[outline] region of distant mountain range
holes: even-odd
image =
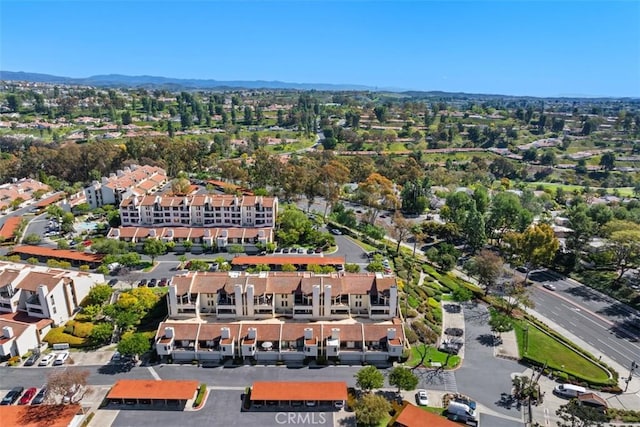
[[[308,83],[295,83],[276,81],[221,81],[210,79],[185,79],[150,76],[130,76],[117,74],[99,75],[83,78],[75,78],[36,73],[5,71],[0,71],[0,80],[23,81],[58,84],[95,86],[104,87],[140,87],[178,89],[228,89],[232,88],[255,89],[287,89],[341,91],[349,90],[364,91],[375,91],[379,90],[392,91],[400,91],[387,88],[378,88],[362,85],[340,84]]]

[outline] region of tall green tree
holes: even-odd
[[[528,279],[529,274],[531,270],[540,266],[550,264],[553,260],[559,248],[559,242],[554,233],[553,229],[547,224],[533,224],[522,233],[510,233],[506,239],[509,244],[511,253],[515,256],[516,263],[523,264],[528,267],[525,279],[525,284]]]
[[[479,284],[484,290],[486,296],[496,284],[497,280],[504,270],[504,261],[501,256],[490,250],[486,249],[481,251],[470,260],[466,267],[470,275],[477,278]]]
[[[358,387],[367,393],[374,389],[377,389],[382,387],[384,383],[384,375],[374,366],[368,366],[361,369],[355,374],[356,382],[357,387]]]
[[[158,239],[149,238],[144,241],[143,247],[143,251],[146,255],[150,256],[153,265],[156,257],[162,255],[166,252],[166,245],[163,241]]]
[[[378,426],[382,420],[389,416],[389,413],[392,408],[390,402],[382,396],[375,394],[365,394],[355,402],[355,415],[358,426]]]
[[[397,387],[399,394],[403,390],[413,390],[418,386],[419,380],[417,376],[413,373],[411,369],[406,368],[402,366],[395,366],[389,374],[389,385]]]
[[[608,243],[607,247],[613,256],[616,270],[619,274],[616,281],[620,281],[627,271],[640,266],[640,224],[631,221],[623,220],[614,220],[606,223],[602,230],[604,235],[607,239]]]
[[[142,333],[129,333],[124,335],[118,344],[117,348],[120,353],[124,355],[132,356],[135,358],[145,353],[151,349],[151,346],[148,338]]]

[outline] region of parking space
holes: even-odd
[[[178,425],[184,427],[200,427],[204,425],[232,425],[237,427],[274,426],[286,424],[300,426],[334,426],[334,414],[330,412],[246,412],[241,412],[243,390],[211,390],[205,406],[201,410],[184,412],[162,411],[162,425]],[[158,411],[148,410],[121,410],[112,424],[113,427],[127,427],[135,425],[147,425],[149,419],[158,419]]]

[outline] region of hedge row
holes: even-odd
[[[68,343],[72,347],[83,347],[87,345],[87,340],[83,338],[78,337],[65,333],[65,327],[56,327],[58,328],[53,328],[49,331],[44,339],[47,342],[51,345],[55,344],[64,343]]]
[[[203,400],[207,390],[207,386],[204,383],[200,385],[195,401],[194,399],[193,407],[198,407],[201,405],[202,401]]]

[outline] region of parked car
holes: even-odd
[[[448,328],[446,329],[445,330],[445,334],[451,336],[460,337],[462,336],[464,332],[463,329],[459,328]]]
[[[148,281],[146,280],[148,279],[143,279],[139,282],[138,286],[141,287],[147,286]]]
[[[47,390],[47,386],[45,386],[41,388],[41,389],[36,395],[31,402],[32,405],[38,405],[43,403],[45,399]]]
[[[148,287],[155,287],[157,283],[157,279],[153,278],[151,279],[150,279],[148,283]]]
[[[303,248],[298,248],[297,251],[298,254],[303,254],[305,253],[305,249]]]
[[[341,235],[343,234],[341,230],[337,229],[331,229],[330,232],[335,235]]]
[[[554,285],[550,283],[544,283],[542,286],[547,289],[553,291],[557,290],[556,289],[555,285]]]
[[[118,279],[111,279],[110,281],[109,279],[108,285],[111,287],[115,286],[118,282]]]
[[[158,282],[158,286],[161,287],[167,286],[168,284],[168,279],[166,278],[161,278]]]
[[[25,405],[29,404],[36,394],[37,390],[35,387],[31,387],[23,394],[18,403],[20,405]]]
[[[426,390],[422,389],[417,391],[416,396],[416,400],[419,406],[428,406],[429,402],[428,401],[428,396]]]
[[[309,254],[314,254],[315,251],[313,250],[315,249],[309,248],[306,253]]]
[[[10,405],[14,404],[23,392],[24,391],[24,387],[22,387],[18,386],[11,389],[5,396],[0,403],[0,405]]]
[[[60,352],[62,353],[58,353],[55,358],[54,365],[55,366],[63,365],[65,363],[69,356],[69,353],[67,352]]]
[[[37,360],[39,356],[40,355],[34,354],[33,354],[25,361],[24,366],[30,366],[34,365]]]
[[[38,365],[39,366],[47,366],[55,359],[56,355],[52,353],[48,353],[50,354],[46,354],[40,361]]]

